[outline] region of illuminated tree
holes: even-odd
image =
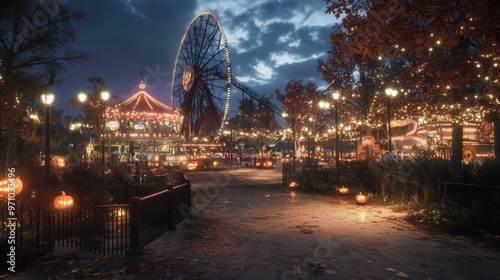
[[[380,125],[383,121],[383,114],[376,112],[381,112],[383,91],[386,86],[392,86],[400,89],[400,95],[394,107],[394,115],[400,118],[410,117],[429,121],[449,121],[454,123],[455,137],[460,137],[461,125],[478,115],[481,117],[497,109],[500,102],[499,91],[500,59],[498,29],[498,15],[500,8],[496,0],[481,0],[475,1],[449,0],[436,2],[424,1],[398,1],[392,0],[370,1],[364,0],[346,1],[326,0],[327,4],[326,12],[342,18],[342,24],[335,26],[331,35],[331,46],[327,62],[320,61],[317,68],[328,82],[333,80],[349,90],[363,92],[359,99],[351,100],[360,103],[360,110],[365,116],[368,125]],[[367,88],[355,86],[360,79],[371,82]],[[370,100],[368,107],[363,98]]]
[[[0,87],[0,160],[7,164],[16,157],[20,160],[24,159],[24,143],[32,143],[36,142],[35,128],[38,124],[31,116],[41,115],[40,96],[44,91],[50,90],[50,86],[58,82],[57,74],[65,70],[68,64],[81,61],[86,58],[86,54],[70,49],[69,44],[76,42],[76,31],[73,27],[73,23],[84,19],[85,15],[81,12],[73,10],[55,0],[44,1],[29,0],[25,1],[0,1],[0,56],[1,60],[0,71],[1,80]]]
[[[98,76],[91,76],[87,78],[88,85],[82,88],[82,92],[86,94],[87,96],[86,100],[83,103],[79,101],[78,97],[76,94],[70,98],[69,103],[73,106],[80,106],[82,112],[84,112],[85,117],[84,122],[91,128],[98,129],[102,126],[102,122],[103,112],[106,105],[101,97],[101,93],[106,90],[106,84],[103,78]],[[106,103],[110,104],[110,101],[106,101]]]
[[[311,82],[309,82],[304,85],[302,80],[290,80],[285,87],[285,93],[281,93],[279,89],[275,90],[276,97],[283,105],[283,109],[286,114],[285,118],[290,125],[295,126],[291,128],[295,133],[294,137],[296,142],[300,141],[300,136],[308,132],[303,130],[306,128],[311,128],[311,123],[310,119],[314,121],[314,126],[321,126],[325,118],[322,112],[319,110],[318,105],[320,100],[324,99],[324,97],[315,84]]]

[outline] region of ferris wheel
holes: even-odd
[[[181,132],[188,141],[196,138],[213,137],[222,132],[225,122],[228,117],[231,89],[231,65],[228,44],[220,22],[214,14],[207,10],[198,14],[190,23],[183,37],[179,47],[173,70],[171,104],[172,108],[179,108],[183,117]]]

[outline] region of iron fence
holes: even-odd
[[[130,243],[130,252],[139,251],[145,246],[163,234],[168,230],[175,230],[178,223],[185,219],[188,219],[191,214],[191,185],[189,181],[185,183],[168,189],[143,198],[133,198],[130,207],[131,238]]]
[[[106,205],[90,207],[79,207],[71,209],[58,211],[51,211],[51,237],[55,246],[75,247],[93,254],[103,255],[110,254],[125,254],[129,248],[130,214],[130,204],[123,204],[121,205]]]
[[[493,213],[496,211],[500,211],[500,186],[479,185],[473,184],[469,184],[449,182],[441,182],[440,189],[440,194],[441,198],[451,199],[465,205],[473,203],[480,205],[487,211]]]
[[[475,184],[468,184],[452,182],[441,182],[437,180],[422,179],[417,177],[408,177],[387,172],[376,172],[364,170],[356,170],[348,169],[341,165],[339,182],[341,186],[346,186],[353,190],[361,191],[378,195],[385,200],[403,202],[415,202],[422,205],[427,205],[439,202],[444,198],[456,201],[467,207],[474,203],[481,206],[484,211],[493,213],[500,210],[500,186],[490,186]],[[335,167],[323,166],[311,166],[298,169],[294,174],[291,163],[282,164],[282,175],[283,185],[288,185],[292,179],[298,178],[309,185],[319,189],[332,191],[335,184]]]
[[[135,186],[131,184],[123,186],[112,186],[108,189],[112,194],[115,189],[118,200],[123,200],[134,195],[148,193],[149,195],[141,197],[136,196],[126,203],[85,207],[76,207],[71,209],[59,210],[44,208],[37,209],[33,204],[26,208],[22,203],[18,203],[15,229],[9,226],[9,218],[6,211],[0,211],[0,248],[9,248],[9,235],[14,235],[17,254],[30,254],[33,250],[47,248],[55,246],[74,247],[95,254],[105,255],[110,254],[121,254],[137,252],[168,230],[174,230],[177,224],[191,215],[191,183],[181,173],[173,176],[161,186],[161,184]],[[175,181],[178,185],[166,185]],[[146,189],[139,192],[141,186]],[[162,189],[154,193],[158,188]]]

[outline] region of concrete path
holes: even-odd
[[[434,233],[404,222],[404,213],[396,213],[385,207],[372,204],[357,206],[351,197],[327,196],[292,191],[281,185],[281,174],[274,170],[239,169],[226,171],[186,173],[193,186],[193,216],[178,226],[177,231],[167,233],[146,247],[144,255],[120,257],[113,256],[99,257],[78,253],[53,256],[60,261],[49,259],[35,263],[33,267],[16,274],[13,279],[77,279],[81,278],[106,279],[500,279],[500,252],[473,243],[465,238]],[[35,268],[40,266],[45,267],[45,271]]]

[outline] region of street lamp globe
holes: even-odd
[[[110,95],[108,91],[104,90],[105,91],[101,92],[101,99],[105,101],[107,101],[109,99]]]
[[[82,101],[82,103],[86,101],[87,97],[87,94],[84,92],[82,92],[78,94],[78,98],[81,103]]]
[[[334,100],[338,100],[340,96],[340,93],[337,91],[332,94],[332,95],[334,99]]]
[[[390,88],[386,88],[385,91],[386,95],[388,95],[390,97],[395,97],[397,94],[398,93],[397,90],[393,89],[389,87]]]
[[[52,104],[54,100],[54,96],[53,94],[49,92],[50,93],[45,93],[41,95],[41,97],[43,104],[47,105],[51,105]]]
[[[319,107],[322,109],[326,109],[330,108],[330,103],[326,101],[320,101],[319,103]]]

